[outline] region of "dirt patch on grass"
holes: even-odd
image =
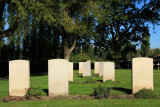
[[[24,97],[7,97],[3,98],[2,102],[12,102],[27,101],[41,101],[56,100],[93,100],[95,99],[94,96],[86,95],[70,95],[68,96],[62,96],[52,97],[46,96],[42,96],[35,98],[33,97],[29,99],[27,99]],[[135,99],[135,96],[131,94],[129,95],[125,94],[127,95],[118,94],[114,94],[112,95],[111,95],[107,98],[110,99]]]
[[[52,97],[46,96],[42,96],[35,98],[33,97],[29,99],[27,99],[24,97],[7,97],[3,98],[2,102],[12,102],[27,101],[40,101],[55,100],[88,100],[86,99],[90,100],[88,99],[94,99],[94,97],[93,96],[85,95],[70,95],[68,96],[62,96]]]
[[[135,95],[131,94],[112,94],[114,95],[110,95],[108,99],[136,99]]]

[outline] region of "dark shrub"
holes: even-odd
[[[158,95],[155,93],[156,92],[150,89],[141,89],[143,90],[139,90],[139,91],[135,93],[136,98],[147,99],[154,99],[158,98]]]
[[[95,83],[97,81],[95,80],[91,77],[86,77],[86,79],[85,83]]]
[[[74,62],[83,62],[91,59],[87,54],[83,53],[78,53],[80,54],[75,55],[73,59],[74,59]]]
[[[109,87],[103,87],[100,85],[99,84],[98,88],[94,88],[94,90],[92,94],[96,99],[108,98],[110,96],[111,90],[113,88]]]

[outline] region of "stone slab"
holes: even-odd
[[[69,62],[69,81],[73,82],[73,62]]]
[[[26,92],[26,91],[30,86],[30,65],[28,60],[11,60],[13,61],[9,61],[9,95],[12,96],[25,96]]]
[[[103,76],[103,68],[104,64],[103,63],[105,62],[99,62],[99,76]]]
[[[99,75],[100,77],[103,76],[103,62],[99,62]]]
[[[85,62],[79,62],[79,74],[83,74],[82,68],[83,70],[83,63]]]
[[[89,62],[84,62],[83,65],[83,70],[82,68],[83,76],[83,77],[87,76],[91,76],[91,63]]]
[[[94,74],[99,74],[99,62],[94,62]]]
[[[115,64],[112,62],[103,62],[103,82],[107,81],[105,80],[110,80],[115,81]]]
[[[68,95],[68,91],[69,89],[68,85],[69,77],[69,64],[68,60],[62,59],[50,59],[52,60],[48,60],[48,88],[49,86],[48,90],[49,96],[54,97],[60,95]]]
[[[132,93],[134,94],[140,90],[144,88],[147,89],[153,89],[153,59],[151,58],[139,57],[137,58],[133,58],[132,61]]]
[[[86,62],[91,62],[91,60],[87,60]]]

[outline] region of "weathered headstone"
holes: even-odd
[[[25,96],[26,92],[30,86],[30,65],[28,60],[11,60],[13,61],[9,61],[9,95],[12,96]]]
[[[79,74],[83,74],[82,68],[83,70],[83,63],[85,62],[79,62]]]
[[[99,76],[103,76],[103,62],[99,62]]]
[[[94,74],[99,74],[99,62],[94,62]]]
[[[110,80],[115,81],[115,64],[112,62],[103,62],[103,82],[107,81],[105,80]]]
[[[73,79],[73,62],[69,62],[69,81],[71,81],[72,83]]]
[[[91,63],[89,62],[84,62],[83,65],[83,70],[82,68],[83,73],[83,77],[87,76],[91,76]]]
[[[62,59],[50,59],[52,60],[48,60],[48,88],[49,86],[48,90],[49,96],[54,97],[60,95],[68,95],[68,90],[69,86],[68,88],[69,74],[69,64],[68,60]]]
[[[132,61],[132,93],[134,94],[140,90],[144,88],[147,89],[153,89],[153,59],[151,58],[140,57],[138,58],[133,58]]]

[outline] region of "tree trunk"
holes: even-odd
[[[76,44],[77,38],[75,37],[74,41],[71,47],[72,48],[69,48],[68,39],[69,41],[69,36],[65,36],[64,38],[63,36],[64,46],[64,59],[69,60],[70,59],[70,55],[71,53],[74,49]]]
[[[115,51],[115,66],[116,68],[120,68],[120,64],[119,59],[120,51],[121,50],[117,49]]]
[[[121,48],[120,44],[121,46],[119,39],[119,35],[120,37],[119,32],[116,33],[115,41],[114,45],[116,46],[114,46],[115,50],[115,64],[116,68],[120,68],[119,57]]]

